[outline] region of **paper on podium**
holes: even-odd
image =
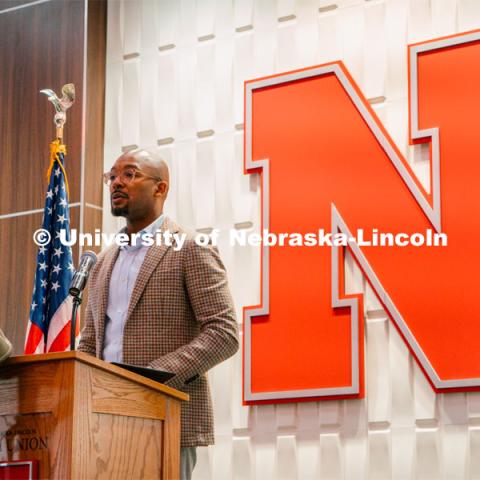
[[[175,373],[163,371],[145,367],[128,364],[115,362],[111,362],[111,364],[122,368],[150,379],[158,382],[163,383],[175,376]]]

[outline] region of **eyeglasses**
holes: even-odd
[[[120,178],[120,181],[125,184],[129,184],[133,182],[136,177],[141,177],[150,178],[159,181],[163,180],[159,177],[148,175],[140,171],[133,168],[128,168],[120,172],[122,173],[117,174],[111,171],[103,174],[103,180],[106,186],[110,187],[113,182],[118,178]]]

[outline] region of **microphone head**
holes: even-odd
[[[69,293],[74,297],[78,297],[84,289],[88,279],[90,271],[93,267],[97,261],[97,257],[95,253],[91,251],[85,251],[82,255],[79,264],[79,269],[75,272],[69,289]]]
[[[92,251],[88,250],[84,252],[83,252],[80,260],[80,264],[81,264],[83,259],[86,258],[91,258],[93,262],[92,267],[97,261],[97,255]]]

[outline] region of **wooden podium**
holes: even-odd
[[[80,352],[59,353],[13,357],[0,366],[0,461],[33,460],[38,462],[38,478],[59,479],[177,479],[179,474],[180,428],[180,402],[188,399],[188,395]]]

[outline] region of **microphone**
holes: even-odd
[[[84,289],[86,285],[89,275],[90,271],[97,261],[97,257],[95,253],[91,251],[85,251],[82,255],[80,260],[80,264],[78,269],[74,275],[69,289],[69,293],[74,297],[78,297]]]

